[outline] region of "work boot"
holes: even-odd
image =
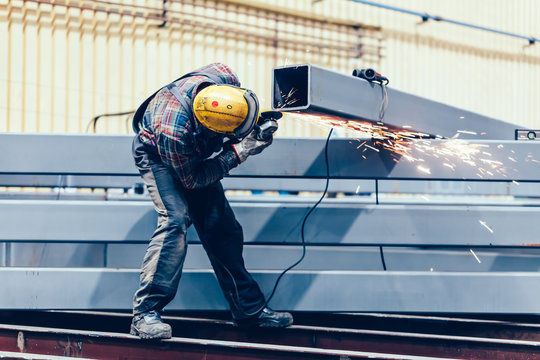
[[[149,312],[144,313],[134,316],[132,321],[130,334],[138,336],[143,339],[167,339],[171,338],[172,334],[172,330],[170,325],[163,322],[160,316],[159,312],[154,310]]]
[[[258,315],[245,319],[234,320],[234,325],[240,327],[272,327],[281,328],[290,326],[293,322],[293,318],[291,314],[287,312],[280,312],[274,311],[266,306]]]

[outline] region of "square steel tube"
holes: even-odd
[[[379,109],[384,96],[381,85],[351,75],[347,75],[309,64],[302,64],[274,68],[273,73],[272,104],[273,109],[285,112],[313,113],[337,116],[342,118],[375,121],[379,121]],[[459,133],[459,138],[466,139],[499,140],[514,140],[517,125],[454,107],[396,90],[387,87],[389,104],[383,120],[386,126],[401,128],[409,127],[418,132],[450,138]],[[286,97],[293,89],[295,102],[284,105]],[[480,95],[478,101],[482,101]]]

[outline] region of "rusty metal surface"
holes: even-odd
[[[75,360],[73,359],[80,360],[91,360],[87,358],[61,356],[45,355],[24,353],[18,352],[0,351],[0,359],[7,360],[20,360],[18,359],[25,360]]]
[[[265,359],[360,359],[368,358],[375,359],[394,359],[419,360],[438,359],[433,357],[421,357],[359,351],[350,351],[335,349],[240,342],[206,339],[181,338],[177,337],[168,340],[158,341],[151,341],[141,340],[134,336],[115,333],[31,327],[26,326],[0,325],[0,348],[9,351],[16,351],[57,356],[86,357],[100,359],[187,359],[192,360]]]
[[[157,355],[164,358],[180,351],[189,355],[188,359],[213,358],[279,359],[298,358],[322,359],[339,357],[360,358],[370,356],[392,359],[388,353],[401,356],[396,358],[438,357],[461,359],[531,359],[540,359],[539,324],[495,320],[376,314],[296,314],[297,325],[287,329],[258,329],[244,330],[233,327],[227,320],[171,316],[165,316],[165,320],[173,325],[173,339],[165,342],[147,342],[119,332],[127,331],[131,316],[125,313],[81,312],[3,312],[0,316],[0,321],[20,324],[0,326],[0,349],[19,351],[14,345],[18,333],[23,332],[25,348],[53,355],[66,355],[105,358],[104,353],[111,358],[136,359],[138,355],[147,358]],[[66,330],[26,326],[22,323],[55,326],[68,326],[95,330]]]

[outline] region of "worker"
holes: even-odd
[[[159,317],[163,309],[176,295],[187,248],[186,230],[193,223],[211,263],[221,288],[230,308],[234,324],[241,327],[285,327],[292,324],[293,319],[290,313],[274,311],[267,307],[265,299],[258,285],[246,269],[242,255],[243,243],[243,232],[226,198],[220,181],[229,171],[245,161],[248,157],[259,153],[272,143],[272,137],[260,141],[256,135],[256,124],[258,117],[258,100],[254,93],[241,87],[237,76],[226,64],[214,63],[189,73],[155,93],[140,106],[134,117],[133,125],[136,132],[132,150],[136,165],[148,190],[158,216],[158,223],[143,260],[139,287],[134,296],[131,334],[148,339],[171,338],[171,327]]]

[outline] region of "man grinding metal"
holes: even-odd
[[[134,298],[131,334],[147,339],[171,338],[171,327],[162,321],[160,313],[176,294],[187,249],[186,230],[193,223],[230,307],[235,325],[243,327],[285,327],[292,324],[293,319],[290,313],[273,311],[266,306],[264,295],[245,267],[242,255],[243,243],[243,232],[226,198],[220,181],[230,170],[246,160],[248,156],[258,154],[272,143],[272,136],[262,139],[257,135],[259,112],[258,100],[255,94],[249,90],[241,88],[237,77],[227,65],[216,63],[205,66],[186,75],[161,89],[145,101],[136,112],[133,123],[137,135],[133,142],[133,157],[158,213],[158,224],[145,254],[140,275],[140,284]],[[226,136],[230,141],[223,143]]]

